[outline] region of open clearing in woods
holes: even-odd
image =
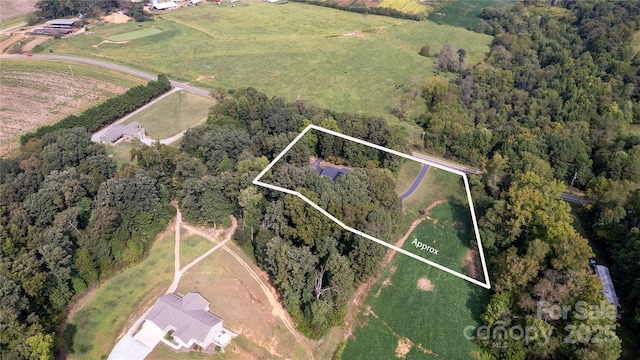
[[[85,64],[33,59],[28,61],[20,60],[3,59],[0,71],[0,140],[4,148],[7,142],[42,125],[52,123],[70,114],[79,114],[85,109],[101,102],[108,98],[124,92],[132,86],[147,83],[142,79],[102,68],[97,68]],[[6,151],[0,151],[0,155],[6,155]]]

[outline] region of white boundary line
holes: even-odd
[[[296,196],[303,200],[344,229],[401,253],[415,259],[430,265],[455,276],[487,289],[491,287],[482,245],[480,237],[468,181],[467,177],[465,173],[454,169],[447,168],[441,165],[374,144],[315,125],[310,124],[263,170],[262,170],[252,182],[253,184]],[[348,226],[319,206],[307,198],[299,192],[262,182],[260,179],[311,129],[317,130],[386,152],[411,160],[425,164],[459,175],[463,177],[472,219],[474,231],[476,238],[484,276],[486,282],[482,282],[414,254],[396,246],[388,243]]]

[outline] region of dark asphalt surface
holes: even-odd
[[[422,164],[422,168],[421,168],[420,172],[414,181],[409,189],[403,194],[400,197],[403,201],[412,194],[413,194],[423,179],[426,174],[428,169],[429,169],[429,166],[425,164]]]

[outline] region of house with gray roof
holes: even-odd
[[[136,138],[142,140],[145,136],[145,131],[143,127],[137,122],[133,122],[127,125],[119,124],[114,125],[100,137],[100,142],[104,144],[113,144],[119,140],[123,138],[126,140],[132,140]]]
[[[213,344],[224,348],[236,334],[223,327],[223,319],[209,312],[209,301],[198,293],[189,293],[182,297],[171,293],[160,297],[144,317],[144,322],[142,328],[134,337],[139,341],[146,344],[149,339],[155,339],[156,344],[159,335],[164,336],[170,332],[173,339],[173,344],[162,341],[175,349],[190,348],[197,345],[204,349]]]

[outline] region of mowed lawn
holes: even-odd
[[[135,143],[122,141],[117,144],[110,146],[105,145],[105,149],[108,156],[111,157],[116,163],[119,170],[123,165],[128,164],[135,164],[136,161],[131,160],[130,152],[133,148]]]
[[[397,97],[403,93],[403,87],[415,78],[423,78],[434,74],[434,58],[417,55],[422,46],[429,45],[435,54],[445,43],[452,42],[467,51],[469,67],[482,60],[489,49],[492,37],[456,27],[441,26],[429,21],[418,22],[379,16],[365,15],[298,3],[274,4],[256,1],[233,7],[229,4],[217,6],[210,5],[167,12],[157,17],[153,23],[144,24],[164,31],[157,34],[133,40],[125,44],[102,44],[97,48],[93,46],[114,35],[136,30],[137,24],[111,24],[92,28],[92,33],[43,44],[42,51],[99,58],[155,73],[167,73],[171,78],[209,89],[217,87],[230,88],[253,87],[272,96],[279,96],[291,100],[302,99],[319,106],[339,111],[357,112],[376,115],[388,115]]]
[[[205,122],[208,116],[209,110],[217,102],[212,98],[184,91],[178,91],[170,94],[159,101],[152,106],[136,114],[124,122],[125,125],[135,121],[140,123],[145,129],[146,134],[156,140],[164,139],[185,131],[189,128]]]
[[[349,340],[343,354],[342,360],[369,359],[393,359],[398,358],[396,351],[400,340],[406,338],[413,343],[405,359],[477,359],[478,346],[464,337],[464,329],[468,326],[479,327],[479,317],[488,294],[487,290],[408,257],[397,254],[378,282],[373,287],[366,301],[365,307],[370,307],[371,313],[364,310],[359,314],[355,330]],[[418,281],[423,278],[429,279],[434,288],[430,291],[418,290]]]
[[[107,38],[107,40],[114,41],[128,41],[133,40],[152,35],[162,32],[160,28],[150,27],[152,28],[147,28],[139,30],[131,31],[111,36]]]
[[[97,359],[106,358],[122,333],[130,323],[142,315],[142,311],[164,293],[169,286],[173,278],[174,244],[174,229],[170,226],[156,241],[145,259],[103,283],[87,301],[82,309],[71,318],[69,323],[74,333],[70,356],[71,359]]]
[[[180,264],[181,268],[182,268],[195,259],[209,250],[216,245],[216,244],[203,237],[196,234],[191,234],[183,238],[181,235],[180,248]]]
[[[305,359],[309,357],[303,347],[285,327],[280,319],[272,313],[273,309],[264,292],[252,275],[236,258],[222,248],[220,248],[183,274],[177,293],[199,292],[211,302],[210,311],[223,319],[226,327],[241,334],[230,342],[225,354],[219,353],[208,357],[216,359]],[[330,359],[342,338],[343,333],[338,329],[334,329],[320,341],[303,340],[305,345],[312,351],[316,359]],[[256,267],[235,243],[229,242],[225,245],[231,249],[255,271],[263,282],[268,283],[267,275]],[[175,359],[177,355],[165,347],[159,346],[146,358],[151,360],[166,359]],[[207,357],[202,354],[189,354],[197,359]],[[181,247],[185,245],[184,239]]]
[[[476,243],[472,230],[472,222],[469,209],[459,202],[451,201],[436,206],[431,212],[429,218],[419,224],[403,245],[403,249],[462,274],[470,276],[464,270],[464,258],[472,243]],[[414,240],[432,247],[438,250],[437,254],[415,247]]]

